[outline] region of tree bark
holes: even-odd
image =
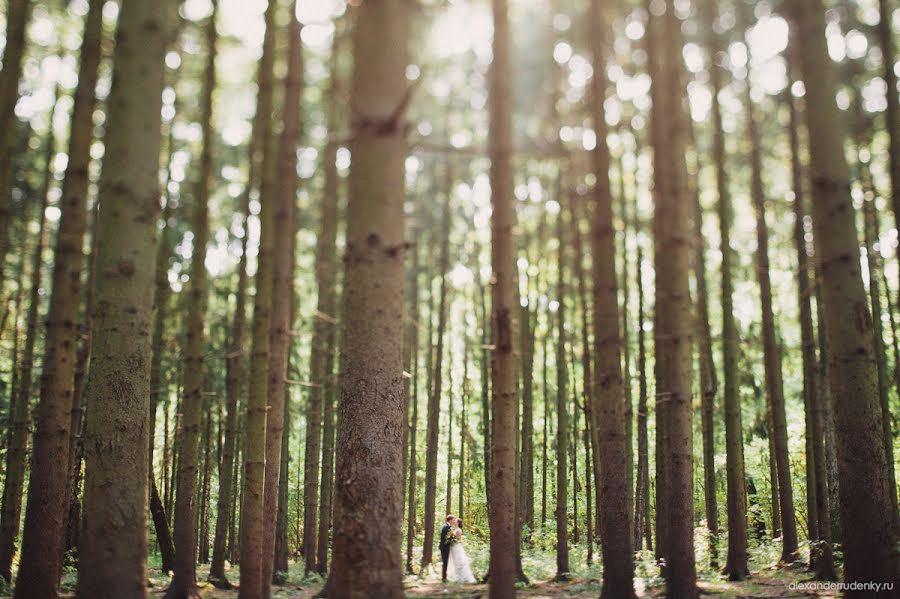
[[[490,536],[489,599],[507,599],[515,596],[516,568],[516,438],[517,399],[514,316],[517,304],[515,257],[515,214],[511,157],[512,135],[512,105],[510,44],[507,0],[492,0],[494,30],[492,46],[493,56],[488,80],[489,126],[488,136],[492,206],[491,224],[492,308],[492,340],[493,346],[491,377],[492,396],[491,427],[491,502],[489,506]]]
[[[684,108],[680,54],[683,43],[679,20],[675,14],[674,0],[667,0],[664,14],[650,18],[648,55],[651,69],[653,106],[651,132],[654,150],[654,229],[656,276],[656,310],[654,327],[658,408],[658,429],[662,422],[665,477],[661,498],[665,505],[665,530],[658,549],[665,562],[663,570],[668,595],[686,599],[697,597],[693,534],[691,363],[692,347],[692,329],[689,289],[690,254],[690,211],[684,158],[686,146],[688,116]]]
[[[48,201],[48,187],[52,172],[51,162],[55,147],[52,129],[47,133],[43,192],[39,199],[36,217],[39,227],[31,260],[31,274],[28,309],[25,322],[24,341],[15,399],[10,411],[10,424],[9,443],[6,456],[4,488],[0,513],[0,574],[7,583],[11,581],[12,566],[16,553],[21,521],[22,497],[26,471],[31,406],[34,352],[39,322],[41,297],[39,293],[42,279],[43,261],[42,257],[48,241],[49,233],[45,212]],[[52,577],[57,578],[58,567]],[[55,102],[51,114],[55,112]]]
[[[79,83],[74,94],[66,173],[63,181],[60,219],[54,255],[55,259],[47,321],[36,429],[33,440],[31,473],[16,590],[19,597],[32,596],[54,597],[58,594],[68,494],[72,398],[76,364],[77,324],[81,295],[84,238],[87,226],[88,169],[90,164],[90,147],[93,140],[93,114],[102,40],[102,1],[92,0],[85,22],[79,71]]]
[[[173,533],[175,545],[174,575],[166,595],[167,599],[187,599],[195,596],[196,578],[195,562],[198,539],[196,525],[197,507],[194,503],[198,478],[200,429],[204,410],[204,399],[206,339],[205,331],[208,300],[208,276],[205,260],[210,233],[209,216],[209,201],[214,178],[213,140],[213,95],[216,85],[215,61],[217,52],[217,39],[216,20],[218,12],[218,0],[213,0],[211,14],[205,27],[207,53],[200,101],[201,111],[200,119],[202,140],[196,191],[193,198],[191,270],[187,293],[189,298],[185,323],[186,329],[183,351],[184,375],[181,414],[181,428],[178,434],[180,453],[177,475],[178,492],[175,500]]]
[[[409,399],[412,405],[412,412],[409,424],[409,456],[408,461],[409,473],[407,498],[408,503],[406,539],[406,574],[413,574],[413,546],[415,541],[417,493],[417,443],[418,421],[418,364],[420,316],[419,309],[419,269],[420,252],[419,243],[412,248],[413,256],[411,272],[410,309],[411,327],[409,340],[412,346],[410,356],[412,383],[412,388]],[[431,340],[429,327],[429,345]]]
[[[634,596],[633,581],[634,571],[629,493],[630,467],[624,391],[622,376],[619,302],[616,269],[615,227],[613,221],[613,199],[609,179],[610,161],[604,105],[607,91],[606,68],[607,38],[599,32],[608,30],[601,0],[592,0],[588,17],[591,27],[591,57],[595,66],[590,91],[594,130],[598,141],[592,153],[592,168],[596,179],[592,199],[591,250],[592,256],[594,357],[593,374],[594,427],[597,433],[600,474],[598,497],[602,507],[598,514],[600,525],[600,539],[604,565],[601,598],[622,598]]]
[[[782,533],[782,563],[791,563],[798,558],[798,542],[794,510],[782,375],[781,354],[773,309],[769,256],[769,235],[766,220],[766,201],[762,170],[762,151],[751,90],[751,83],[748,75],[744,87],[744,105],[747,136],[750,142],[751,184],[751,197],[755,212],[757,247],[755,256],[762,311],[761,315],[767,400],[771,414],[771,429],[769,434],[773,437],[777,470],[777,483]],[[745,34],[750,24],[745,3],[740,2],[738,6],[738,21]]]
[[[240,529],[238,538],[241,572],[239,595],[240,599],[258,599],[262,586],[264,484],[266,452],[266,429],[269,357],[269,340],[272,303],[275,212],[276,207],[274,189],[276,174],[276,139],[273,133],[272,111],[273,103],[273,69],[277,31],[276,19],[277,3],[269,3],[265,17],[266,28],[259,74],[257,112],[261,124],[259,131],[262,154],[260,161],[260,236],[258,249],[253,321],[251,329],[251,353],[247,410],[243,431],[243,466],[240,507]]]
[[[563,211],[557,215],[557,237],[558,241],[557,260],[557,283],[556,298],[558,305],[556,316],[556,339],[557,343],[555,359],[557,372],[556,417],[556,508],[555,512],[556,530],[556,580],[568,580],[570,576],[568,526],[568,481],[567,462],[569,458],[568,441],[569,434],[567,397],[568,377],[566,347],[566,333],[565,306],[567,293],[565,276],[566,260]]]
[[[449,216],[450,186],[448,180],[447,193],[443,209],[442,227],[444,232],[441,243],[439,262],[440,287],[438,305],[437,338],[434,351],[433,388],[429,389],[430,393],[427,410],[425,498],[424,511],[425,516],[422,567],[432,563],[432,553],[436,523],[437,463],[440,422],[440,408],[443,380],[443,365],[445,334],[447,315],[447,280],[449,265]],[[437,522],[442,522],[444,518],[438,518]]]
[[[335,481],[334,549],[329,595],[350,599],[378,596],[390,599],[403,597],[401,548],[399,531],[402,520],[401,438],[403,425],[403,316],[405,236],[404,217],[404,164],[407,149],[405,112],[409,92],[405,75],[409,26],[408,6],[404,0],[387,0],[376,3],[364,3],[355,8],[354,67],[350,96],[355,99],[349,189],[342,356],[336,471],[342,473]],[[386,523],[392,530],[387,536],[373,522]]]
[[[77,597],[128,599],[147,596],[147,536],[148,432],[150,341],[159,205],[159,167],[162,89],[164,84],[164,59],[170,2],[125,3],[120,12],[111,90],[107,103],[105,158],[99,186],[100,213],[98,227],[96,303],[92,349],[93,357],[87,387],[90,410],[85,433],[84,519],[79,550]]]
[[[734,215],[727,169],[727,154],[721,104],[718,98],[723,86],[721,62],[722,58],[722,40],[716,29],[718,16],[717,3],[713,0],[704,3],[704,26],[707,31],[707,48],[711,60],[710,79],[712,89],[713,157],[715,168],[720,236],[720,247],[722,258],[720,270],[721,285],[723,396],[725,418],[728,549],[723,573],[731,580],[741,580],[749,576],[747,537],[747,499],[744,462],[742,416],[737,367],[740,351],[740,342],[734,315],[733,297],[734,293],[733,270],[735,262],[735,255],[731,242]]]
[[[282,440],[285,422],[284,418],[285,384],[290,347],[291,311],[294,293],[295,243],[296,234],[297,146],[300,136],[300,109],[303,84],[303,60],[300,36],[301,26],[296,16],[297,1],[291,4],[291,16],[288,26],[288,70],[285,82],[282,128],[278,149],[275,194],[273,259],[274,258],[269,350],[267,414],[265,448],[264,518],[260,596],[264,599],[269,599],[274,571],[275,538],[281,468]]]
[[[7,4],[5,35],[5,45],[0,73],[0,149],[0,192],[3,196],[0,206],[0,292],[4,283],[4,266],[9,248],[10,229],[12,217],[11,209],[12,201],[11,194],[13,182],[13,166],[17,141],[15,108],[19,98],[19,84],[22,74],[26,43],[26,31],[34,3],[30,0],[10,0]]]
[[[810,146],[815,241],[822,272],[822,291],[829,352],[829,382],[832,394],[835,437],[840,484],[840,503],[844,537],[844,578],[847,582],[875,580],[894,583],[893,595],[897,595],[898,561],[890,495],[894,490],[889,488],[879,401],[872,326],[858,261],[858,243],[849,191],[850,175],[843,149],[845,129],[834,100],[835,85],[833,69],[827,53],[824,34],[824,11],[820,0],[797,0],[788,6],[796,29],[802,75],[806,88],[806,119]],[[864,596],[865,591],[851,592],[847,596]]]

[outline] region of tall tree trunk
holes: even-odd
[[[771,414],[771,427],[769,434],[773,437],[777,470],[777,486],[782,528],[782,562],[791,564],[798,556],[798,542],[793,500],[782,375],[781,354],[773,309],[769,256],[769,235],[766,220],[766,201],[762,170],[762,151],[751,90],[751,83],[748,75],[744,87],[744,106],[747,136],[750,142],[751,184],[751,197],[755,212],[757,247],[755,256],[762,311],[761,315],[767,400]],[[745,35],[750,24],[745,3],[741,0],[738,4],[738,22]]]
[[[303,501],[303,544],[304,568],[306,572],[316,569],[322,573],[327,569],[323,566],[318,567],[317,561],[327,561],[327,557],[317,557],[317,546],[322,544],[317,538],[316,518],[319,508],[318,475],[323,402],[330,383],[331,374],[325,367],[331,363],[330,354],[333,350],[336,306],[335,287],[336,255],[336,238],[338,222],[338,176],[335,163],[337,147],[336,143],[329,143],[324,152],[323,165],[325,180],[322,198],[320,221],[320,233],[317,237],[315,268],[317,292],[317,314],[314,325],[310,362],[310,370],[312,381],[316,386],[311,389],[307,409],[307,434],[305,443]],[[330,93],[334,96],[340,94],[338,64],[339,37],[336,33],[331,52]],[[333,134],[338,128],[338,113],[335,104],[330,102],[327,109],[328,131]],[[318,534],[327,534],[327,530],[319,524]],[[322,452],[323,462],[329,459],[326,452]]]
[[[244,232],[241,242],[242,253],[237,268],[238,279],[235,291],[235,308],[229,334],[229,352],[226,358],[226,376],[225,387],[226,399],[225,432],[223,444],[223,456],[220,467],[216,523],[212,560],[208,579],[214,586],[224,589],[233,588],[225,573],[225,562],[227,558],[228,537],[235,525],[231,516],[236,498],[233,492],[237,450],[239,399],[244,389],[244,380],[247,370],[244,356],[246,341],[246,316],[247,290],[249,278],[247,271],[247,257],[249,245],[250,198],[254,190],[259,190],[261,165],[259,160],[260,148],[266,142],[262,137],[266,115],[257,110],[253,123],[249,153],[249,170],[247,182],[241,198],[241,210]],[[271,69],[271,53],[262,57],[257,76],[260,86],[267,79],[271,82],[272,72],[264,73],[264,69]]]
[[[822,412],[822,421],[824,429],[825,457],[829,512],[830,512],[832,543],[841,543],[843,538],[840,508],[840,489],[835,442],[835,429],[832,414],[832,394],[831,390],[828,339],[823,299],[821,267],[817,265],[815,269],[815,284],[819,353],[819,367],[818,374],[820,397],[819,402]]]
[[[453,377],[453,363],[452,346],[448,348],[448,356],[449,360],[447,372],[448,382],[448,397],[447,440],[447,466],[445,492],[446,506],[446,514],[452,514],[452,500],[453,482],[452,478],[453,462],[453,432],[454,408],[453,394],[454,390]]]
[[[519,529],[526,525],[533,531],[534,525],[533,498],[533,456],[534,452],[533,429],[534,420],[533,415],[533,354],[535,338],[535,325],[530,304],[521,307],[520,333],[522,372],[522,395],[521,440],[519,483]]]
[[[418,421],[418,363],[420,318],[419,305],[419,273],[420,247],[417,243],[412,249],[413,255],[411,278],[410,309],[411,327],[409,340],[412,344],[410,358],[412,381],[412,388],[409,399],[412,405],[412,412],[409,424],[409,456],[408,461],[409,473],[407,499],[408,503],[406,541],[406,574],[413,574],[413,547],[415,539],[417,496],[417,443]],[[430,325],[428,341],[430,345]]]
[[[849,189],[850,175],[843,149],[844,127],[834,99],[835,85],[824,37],[824,11],[820,0],[797,0],[788,7],[796,29],[802,76],[806,86],[806,118],[811,159],[814,237],[822,273],[822,290],[829,351],[829,379],[833,400],[833,414],[840,484],[840,504],[844,535],[844,578],[846,582],[877,581],[894,583],[893,595],[897,595],[898,565],[894,522],[884,447],[881,411],[879,406],[872,326],[858,262],[858,244]],[[850,595],[863,596],[861,591]]]
[[[96,309],[94,316],[93,357],[87,385],[89,412],[85,434],[84,524],[81,535],[77,592],[78,597],[147,597],[147,535],[148,433],[150,342],[159,203],[158,177],[164,60],[170,2],[157,2],[125,3],[120,10],[112,86],[107,103],[105,155],[99,188],[99,201],[102,206],[96,231],[100,241],[97,252]],[[119,516],[109,520],[110,512]]]
[[[196,191],[193,198],[191,270],[188,291],[189,299],[185,323],[186,329],[183,352],[184,373],[181,415],[181,429],[179,433],[180,454],[177,478],[178,491],[175,499],[173,532],[175,544],[175,561],[173,578],[166,594],[167,599],[188,599],[195,595],[196,577],[195,558],[198,539],[195,524],[198,509],[194,504],[199,462],[198,457],[200,430],[204,409],[203,387],[205,382],[206,324],[206,313],[208,302],[208,276],[205,260],[210,233],[209,216],[209,203],[214,177],[213,147],[214,141],[213,118],[213,95],[216,85],[217,28],[218,0],[213,0],[211,14],[206,25],[206,61],[200,102],[202,142]]]
[[[645,536],[647,548],[652,549],[651,525],[649,519],[650,494],[649,489],[649,468],[648,409],[648,389],[646,371],[646,350],[644,322],[643,254],[643,246],[638,242],[636,259],[637,265],[638,313],[638,360],[639,398],[637,418],[638,449],[637,480],[633,535],[633,549],[640,551],[643,544],[641,539]]]
[[[22,499],[27,463],[27,455],[31,407],[34,352],[40,317],[40,291],[43,269],[43,253],[47,244],[49,232],[45,215],[48,199],[48,187],[52,172],[51,157],[55,154],[52,127],[48,132],[46,142],[47,146],[43,192],[38,203],[37,219],[39,227],[31,260],[31,274],[28,309],[25,322],[24,342],[15,399],[10,412],[11,429],[6,457],[5,474],[0,521],[0,574],[6,582],[11,582],[11,573],[20,531]],[[59,568],[55,568],[53,578],[58,576]]]
[[[720,234],[721,268],[722,343],[723,397],[725,418],[728,549],[723,573],[731,580],[741,580],[749,576],[747,537],[747,499],[744,462],[742,416],[737,367],[740,351],[740,342],[734,314],[733,300],[734,290],[733,273],[735,255],[731,242],[734,215],[727,169],[727,155],[721,103],[718,98],[723,86],[722,69],[712,65],[710,69],[710,80],[712,89],[713,157],[715,168]],[[722,51],[722,40],[717,31],[718,12],[715,0],[704,2],[704,26],[707,31],[707,48],[712,64]]]
[[[615,229],[613,221],[613,198],[609,180],[610,160],[604,104],[607,92],[606,65],[607,39],[600,33],[608,28],[601,0],[592,0],[588,19],[591,24],[591,57],[595,67],[590,92],[590,98],[598,142],[592,153],[592,166],[596,181],[593,192],[591,234],[594,328],[593,411],[597,433],[600,474],[598,497],[603,509],[598,513],[600,525],[600,539],[604,565],[601,598],[625,598],[634,596],[633,583],[634,572],[629,491],[630,463],[625,408],[625,394],[622,380],[620,320],[616,271]],[[561,306],[563,289],[561,284],[560,288]]]
[[[675,14],[674,0],[667,0],[665,15],[651,16],[648,55],[651,68],[653,108],[651,134],[654,150],[654,227],[656,278],[655,344],[658,409],[658,429],[662,422],[665,480],[660,497],[666,507],[663,516],[667,522],[658,549],[665,560],[663,571],[668,595],[685,599],[697,597],[693,539],[691,360],[692,349],[691,310],[689,291],[690,247],[685,241],[690,238],[690,213],[684,157],[686,146],[688,116],[684,109],[680,54],[683,43],[679,20]],[[657,513],[662,505],[658,500]]]
[[[26,30],[34,2],[30,0],[10,0],[7,4],[5,35],[5,45],[0,73],[0,149],[0,194],[4,194],[0,203],[0,293],[4,282],[4,266],[9,248],[10,229],[12,217],[11,208],[12,202],[11,194],[13,182],[13,166],[17,141],[15,108],[19,98],[19,80],[21,79],[26,45]]]
[[[489,598],[494,599],[507,599],[515,596],[517,550],[515,529],[516,521],[515,501],[516,497],[516,436],[515,422],[517,411],[514,315],[517,303],[515,257],[515,216],[511,159],[512,125],[511,59],[507,0],[492,0],[494,29],[492,46],[493,56],[488,82],[490,123],[488,135],[492,205],[491,225],[492,307],[492,339],[493,349],[491,375],[492,386],[491,435],[491,502],[489,506],[490,540],[490,577]]]
[[[275,212],[276,208],[274,189],[276,170],[276,141],[273,131],[272,113],[273,99],[273,65],[275,56],[276,22],[277,2],[268,4],[265,19],[266,29],[259,72],[257,111],[260,120],[259,141],[262,154],[260,162],[260,236],[258,249],[253,321],[251,329],[251,351],[246,418],[243,429],[243,467],[241,491],[239,546],[241,571],[239,599],[258,599],[263,585],[262,571],[264,487],[266,450],[267,388],[270,349],[269,342],[272,303]]]
[[[289,557],[288,538],[287,530],[288,520],[287,512],[288,508],[288,480],[290,458],[289,454],[290,428],[290,392],[285,388],[285,394],[283,410],[286,433],[282,435],[282,439],[280,460],[281,464],[280,469],[281,474],[278,485],[278,505],[275,530],[275,540],[272,584],[283,584],[287,577]],[[292,316],[291,323],[296,322]]]
[[[869,292],[873,317],[873,332],[878,378],[878,387],[883,429],[883,446],[886,458],[889,488],[891,492],[892,514],[894,518],[894,525],[900,532],[900,514],[898,507],[896,476],[894,465],[893,436],[889,403],[890,378],[887,369],[887,361],[883,330],[880,280],[882,267],[880,249],[876,245],[880,237],[877,210],[875,203],[876,192],[872,183],[872,177],[867,165],[861,163],[860,168],[866,195],[863,206],[864,224],[864,238],[869,278]]]
[[[433,388],[429,389],[430,393],[427,412],[425,497],[424,512],[425,516],[422,567],[432,563],[432,552],[434,541],[437,482],[437,462],[440,425],[440,408],[443,380],[443,365],[445,334],[447,315],[447,280],[449,264],[449,246],[450,186],[448,180],[447,194],[443,208],[442,229],[444,233],[441,242],[439,265],[440,287],[438,305],[438,319],[433,372]]]
[[[324,182],[320,235],[317,239],[316,267],[318,302],[317,309],[320,313],[317,319],[317,328],[322,318],[328,324],[323,338],[314,341],[313,351],[324,351],[324,359],[318,382],[323,385],[322,448],[322,457],[317,542],[316,572],[323,574],[327,571],[329,535],[332,519],[332,494],[334,466],[334,409],[335,383],[333,370],[335,349],[337,342],[337,320],[338,302],[336,281],[337,275],[336,240],[339,217],[339,180],[336,165],[337,144],[331,143],[326,148],[323,160]],[[340,31],[335,33],[330,60],[331,67],[330,82],[332,94],[337,95],[341,89],[338,67],[341,47],[345,36]],[[327,115],[329,133],[339,129],[339,116],[336,105],[330,103]]]
[[[288,70],[285,83],[282,129],[279,140],[275,194],[274,229],[275,238],[273,252],[274,261],[269,350],[268,387],[264,496],[264,515],[262,568],[259,593],[263,599],[270,599],[274,567],[275,539],[281,465],[282,438],[284,429],[284,407],[287,366],[290,349],[291,308],[294,294],[295,239],[296,235],[297,147],[300,136],[300,109],[303,84],[303,67],[300,23],[296,16],[297,1],[293,0],[288,28]]]
[[[693,174],[689,185],[692,198],[694,245],[693,268],[696,286],[697,299],[694,317],[698,342],[697,355],[701,401],[701,424],[703,451],[704,504],[709,541],[710,566],[714,568],[718,568],[718,514],[715,469],[715,446],[714,407],[718,386],[713,355],[709,310],[709,298],[706,265],[706,247],[703,232],[703,221],[704,211],[700,200],[698,163],[697,172]],[[691,138],[695,151],[695,155],[699,157],[699,148],[694,137],[693,127],[691,125]]]
[[[556,316],[556,338],[557,344],[555,357],[557,372],[556,419],[557,426],[556,435],[556,510],[555,514],[556,526],[556,580],[568,580],[570,576],[568,526],[568,484],[567,471],[569,427],[568,422],[567,394],[568,376],[566,356],[565,307],[567,293],[565,276],[566,260],[566,241],[563,237],[563,212],[559,211],[557,226],[558,247],[557,254],[557,287],[556,298],[558,305]]]
[[[387,0],[377,3],[364,3],[355,9],[354,46],[355,62],[350,95],[356,102],[351,151],[354,158],[350,169],[347,241],[345,264],[344,342],[342,353],[336,471],[342,473],[335,481],[334,545],[330,595],[352,599],[375,596],[391,599],[403,597],[400,537],[402,495],[401,444],[403,421],[403,316],[405,235],[404,214],[405,111],[409,92],[405,75],[409,26],[408,4],[402,0]],[[372,522],[386,523],[393,530],[386,536]]]
[[[85,22],[79,72],[79,83],[74,94],[66,173],[63,182],[60,219],[57,236],[41,378],[41,392],[37,412],[37,424],[33,441],[31,471],[20,562],[15,591],[20,595],[55,597],[58,593],[68,495],[72,398],[76,361],[77,320],[81,301],[81,272],[84,264],[83,247],[87,221],[88,170],[90,163],[90,149],[93,139],[93,115],[102,41],[102,0],[92,0]]]
[[[491,379],[489,375],[489,333],[491,324],[487,314],[487,308],[485,296],[485,286],[479,282],[481,334],[480,369],[481,377],[482,421],[483,451],[485,486],[485,493],[487,504],[491,504],[491,446]],[[545,518],[546,508],[546,496],[543,503],[542,524]],[[544,464],[544,477],[546,480],[546,458]],[[429,326],[429,348],[431,331]],[[490,520],[490,511],[487,516]]]

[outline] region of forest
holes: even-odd
[[[900,521],[895,440],[900,426],[900,64],[900,6],[891,0],[0,0],[0,595],[23,599],[270,598],[399,599],[406,597],[513,598],[900,597]]]

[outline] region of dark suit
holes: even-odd
[[[442,580],[446,581],[447,577],[447,568],[450,550],[450,546],[447,542],[447,538],[451,528],[449,522],[446,522],[442,528],[440,534],[440,545],[439,547],[442,559]]]

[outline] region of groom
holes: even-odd
[[[440,543],[439,547],[442,560],[442,581],[447,582],[447,569],[450,550],[450,546],[447,542],[448,535],[452,527],[451,524],[456,518],[452,515],[447,515],[443,526],[440,533]]]

